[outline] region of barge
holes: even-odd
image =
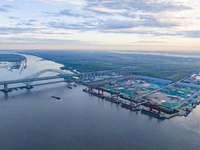
[[[153,111],[150,111],[143,109],[142,108],[141,113],[157,118],[160,119],[166,119],[166,117]]]
[[[104,99],[106,97],[104,95],[97,93],[93,92],[92,95],[93,95],[100,98]]]
[[[72,87],[70,86],[66,86],[70,89],[72,89]]]
[[[85,92],[100,98],[104,99],[105,97],[103,94],[97,93],[93,91],[85,89],[83,89],[83,92]]]
[[[116,99],[112,97],[105,97],[105,100],[118,104],[122,103],[121,102],[121,100]]]
[[[128,109],[132,111],[140,111],[142,109],[138,108],[138,106],[134,106],[130,104],[125,103],[121,103],[121,107],[126,108],[124,109]]]
[[[90,94],[93,94],[93,92],[86,89],[82,89],[84,90],[82,91]]]
[[[128,109],[132,109],[131,108],[130,104],[125,103],[121,103],[121,107]]]
[[[52,96],[51,97],[56,99],[60,99],[60,97]]]
[[[190,113],[192,111],[189,110],[187,111],[186,112],[184,115],[186,118]]]

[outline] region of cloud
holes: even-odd
[[[17,17],[10,16],[7,18],[12,19],[20,20],[19,19],[21,18]]]
[[[200,31],[199,30],[197,31],[185,31],[184,34],[185,37],[194,38],[200,38]]]
[[[55,45],[55,44],[59,45],[76,44],[76,45],[83,44],[89,44],[90,42],[78,40],[67,40],[52,38],[25,38],[14,37],[10,38],[7,38],[3,40],[5,41],[0,41],[0,44],[21,44],[19,45],[28,44],[44,45]]]
[[[132,42],[135,43],[164,43],[161,41],[138,41],[136,42]]]
[[[24,20],[20,21],[21,22],[16,25],[24,25],[29,26],[33,26],[35,22],[36,22],[38,21],[34,19],[30,19],[27,21]]]
[[[69,38],[81,39],[87,34],[90,40],[94,38],[99,40],[100,42],[105,43],[116,41],[124,36],[129,37],[133,37],[137,43],[158,43],[162,43],[150,39],[149,37],[158,37],[156,39],[162,38],[163,43],[166,43],[171,40],[170,37],[185,38],[200,38],[200,31],[198,31],[198,15],[199,10],[190,2],[178,0],[94,0],[96,1],[88,0],[77,0],[73,1],[69,0],[32,0],[38,2],[34,3],[28,3],[33,1],[31,0],[27,0],[25,5],[20,5],[20,9],[9,13],[17,7],[13,5],[0,5],[0,12],[4,13],[9,12],[8,15],[4,15],[0,27],[0,34],[3,40],[9,37],[16,37],[15,39],[8,39],[12,42],[16,41],[18,43],[32,43],[36,42],[47,43],[55,43],[57,42],[61,44],[66,42],[70,42],[70,40],[58,40],[64,38],[63,34],[70,34]],[[185,22],[187,21],[196,21],[193,25]],[[107,40],[107,35],[114,39],[111,40]],[[16,0],[11,4],[20,4]],[[38,39],[36,37],[45,38],[46,36],[47,39]],[[31,5],[28,12],[26,7]],[[72,41],[79,43],[79,41],[73,40]],[[185,30],[193,29],[190,31],[185,31]],[[31,37],[27,39],[22,37]],[[53,37],[56,39],[48,39]],[[17,36],[21,38],[17,39]]]
[[[49,22],[48,25],[49,27],[54,28],[66,29],[70,29],[69,25],[65,24],[67,23],[59,22]]]
[[[75,13],[70,10],[63,10],[58,13],[61,15],[69,16],[76,17],[84,17],[86,16],[76,13]]]
[[[113,19],[103,20],[99,19],[93,20],[86,20],[81,22],[73,23],[50,21],[52,22],[47,23],[47,27],[68,30],[88,31],[98,31],[104,33],[113,33],[132,34],[140,34],[138,35],[144,34],[148,34],[156,36],[170,36],[181,35],[181,33],[165,31],[166,28],[170,29],[169,28],[178,26],[177,24],[168,22],[161,22],[159,21],[155,18],[151,16],[144,16],[142,17],[144,18],[135,20],[133,19],[123,19],[125,20],[117,19]],[[156,31],[150,28],[162,28],[162,30],[158,31]],[[139,26],[140,30],[136,30]]]
[[[143,27],[160,27],[158,28],[169,27],[176,26],[178,25],[174,23],[170,23],[160,22],[156,19],[152,17],[152,18],[145,19],[141,20],[115,20],[111,19],[103,22],[100,24],[104,24],[100,27],[102,27],[102,29],[128,29],[142,26]]]
[[[69,0],[36,0],[42,2],[43,3],[56,4],[67,4],[68,3],[76,5],[86,5],[86,1],[84,0],[73,0],[75,1]]]
[[[68,24],[63,22],[49,22],[48,25],[48,27],[60,29],[70,30],[74,30],[87,31],[92,29],[94,29],[92,30],[97,29],[96,26],[88,22],[89,23],[84,22],[77,24],[79,23],[73,24],[72,23]]]
[[[103,17],[89,18],[91,19],[85,18],[84,20],[80,21],[77,20],[76,23],[66,23],[65,21],[61,22],[62,21],[58,22],[53,21],[48,23],[48,26],[53,28],[70,29],[80,30],[84,31],[88,29],[89,30],[96,30],[100,31],[109,30],[113,30],[130,29],[138,27],[160,28],[166,28],[175,27],[179,25],[179,24],[174,22],[168,21],[167,22],[158,20],[161,18],[157,18],[152,15],[138,15],[140,16],[135,16],[135,18],[119,17],[115,17],[109,18],[111,17],[107,17],[101,18]],[[63,11],[60,11],[59,15],[60,14],[70,16],[74,16],[75,18],[83,15],[78,14],[73,14],[72,11],[67,10]],[[122,31],[118,31],[122,33],[124,32]]]
[[[79,20],[77,19],[76,23],[68,23],[60,21],[61,22],[52,21],[48,23],[48,26],[52,28],[69,29],[79,30],[83,31],[92,30],[97,30],[101,32],[105,32],[108,30],[115,30],[113,33],[117,30],[120,30],[116,32],[128,34],[129,32],[121,30],[126,29],[130,29],[138,27],[155,28],[169,28],[179,26],[179,22],[170,21],[170,20],[166,21],[160,16],[160,12],[165,11],[174,11],[187,10],[191,8],[189,6],[173,4],[173,2],[154,1],[138,0],[131,1],[129,0],[119,1],[121,0],[102,0],[90,1],[88,0],[86,6],[79,10],[69,10],[67,9],[59,11],[55,13],[45,12],[47,14],[57,16],[68,16],[76,18],[82,17],[85,20]],[[157,33],[157,37],[163,34],[161,33]]]
[[[148,29],[143,29],[145,30],[139,29],[141,30],[125,30],[121,31],[117,30],[106,30],[101,32],[108,33],[112,33],[121,34],[121,33],[125,34],[129,34],[144,35],[148,35],[159,36],[157,37],[162,36],[182,36],[183,34],[182,32],[178,32],[174,31],[175,32],[163,31],[156,31]]]
[[[9,12],[11,9],[16,8],[15,6],[11,5],[4,5],[0,6],[0,12]]]
[[[105,0],[97,0],[93,1],[89,0],[85,1],[81,0],[77,1],[61,0],[39,0],[42,2],[49,2],[47,3],[56,2],[74,3],[78,4],[78,3],[82,4],[84,3],[83,7],[79,8],[79,11],[69,10],[61,10],[60,12],[54,13],[46,12],[47,14],[58,15],[56,16],[62,15],[74,17],[82,17],[87,18],[93,16],[97,17],[97,18],[103,15],[104,16],[122,16],[127,17],[134,18],[141,15],[145,15],[145,13],[152,13],[152,15],[158,13],[167,11],[170,12],[174,11],[177,12],[179,11],[192,9],[192,7],[179,3],[173,3],[173,1],[159,1],[151,0],[153,1],[141,0],[132,0],[134,1],[128,0],[122,0],[124,1],[118,0],[109,0],[111,1]]]
[[[123,10],[126,10],[130,12],[152,12],[154,13],[166,11],[178,11],[191,9],[191,7],[179,4],[173,4],[173,2],[151,1],[151,2],[143,0],[133,0],[135,1],[127,0],[122,1],[118,0],[111,0],[113,1],[102,0],[90,1],[88,0],[88,4],[85,9],[92,11],[99,14],[105,13],[103,14],[113,14],[113,11],[110,10],[115,10],[115,15],[117,12],[117,10],[121,10],[122,11],[118,11],[118,16],[119,14],[123,14],[127,15],[127,13],[123,13],[122,9]],[[111,11],[108,11],[109,10]]]
[[[60,11],[55,13],[49,12],[42,12],[49,15],[58,16],[56,17],[64,16],[75,17],[75,18],[79,17],[86,18],[93,18],[93,16],[91,16],[88,12],[78,11],[69,10],[65,9],[66,10],[62,10]]]
[[[0,32],[1,30],[0,34],[2,35],[7,34],[13,34],[28,33],[33,33],[33,32],[41,30],[41,28],[28,28],[14,27],[0,27]]]

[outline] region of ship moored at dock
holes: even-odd
[[[166,119],[166,117],[161,114],[156,113],[158,112],[153,111],[149,111],[145,109],[142,109],[141,112],[142,113],[156,118],[161,119]]]
[[[90,94],[93,94],[93,91],[89,91],[86,87],[86,89],[82,89],[84,90],[82,91]]]
[[[130,104],[126,103],[121,103],[121,107],[128,109],[132,111],[140,111],[142,109],[138,108],[138,105],[134,106],[131,102]]]
[[[95,90],[94,92],[92,88],[87,89],[86,87],[84,90],[83,88],[83,91],[95,96],[103,99],[106,97],[103,95],[103,90],[101,94],[98,89],[98,93],[95,92]]]
[[[122,101],[114,97],[110,96],[111,97],[105,97],[105,100],[118,104],[122,103],[120,102]]]
[[[100,98],[104,99],[105,97],[105,96],[99,93],[93,92],[92,95],[93,95]]]

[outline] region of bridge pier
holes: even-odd
[[[4,92],[4,99],[7,100],[8,100],[8,92]]]
[[[32,89],[34,87],[30,85],[28,85],[27,84],[26,89]]]
[[[68,78],[64,78],[64,82],[69,82],[69,79]]]
[[[6,84],[4,84],[4,91],[8,91],[8,85]]]
[[[10,88],[9,90],[8,88],[8,84],[4,84],[4,87],[3,92],[8,93],[6,92],[11,92]]]

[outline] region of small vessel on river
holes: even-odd
[[[56,99],[60,99],[60,97],[52,96],[51,97]]]

